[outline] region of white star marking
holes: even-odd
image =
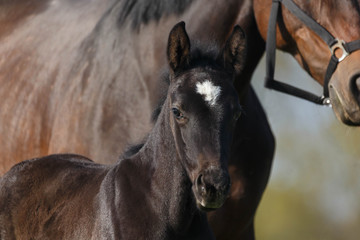
[[[213,83],[208,80],[205,81],[201,83],[199,81],[196,85],[196,87],[197,93],[198,93],[204,96],[205,101],[207,101],[211,106],[215,105],[218,97],[219,97],[221,90],[219,86],[214,86]]]

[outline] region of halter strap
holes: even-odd
[[[266,45],[266,68],[265,87],[272,89],[298,97],[312,102],[318,104],[331,106],[329,95],[328,85],[331,78],[337,67],[338,63],[345,59],[352,52],[360,49],[360,40],[357,40],[347,43],[334,37],[322,26],[304,12],[291,0],[273,0],[269,21]],[[332,54],[331,58],[326,71],[324,82],[323,96],[318,96],[314,94],[282,82],[280,82],[274,79],[276,40],[276,26],[278,13],[281,3],[294,15],[319,36],[329,47]],[[339,59],[335,55],[335,51],[340,48],[342,51],[342,55]]]

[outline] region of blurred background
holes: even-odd
[[[255,226],[257,239],[264,240],[286,239],[293,240],[323,240],[356,240],[360,238],[360,128],[348,127],[337,120],[331,108],[316,105],[312,103],[268,89],[264,87],[265,66],[263,58],[253,77],[252,83],[267,113],[277,144],[270,180],[257,212]],[[322,95],[322,87],[307,74],[290,55],[277,51],[277,58],[275,78]]]

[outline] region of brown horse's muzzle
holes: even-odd
[[[193,186],[193,190],[196,200],[198,206],[201,210],[205,211],[209,211],[217,209],[223,205],[228,195],[230,187],[230,178],[228,172],[221,169],[216,169],[210,168],[200,173],[197,177],[195,181]]]
[[[335,113],[339,120],[348,125],[356,126],[360,126],[360,51],[354,52],[341,62],[338,65],[337,69],[334,74],[329,84],[329,90],[331,102]]]

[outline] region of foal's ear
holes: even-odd
[[[247,49],[247,43],[244,31],[242,30],[240,26],[236,25],[232,33],[228,39],[225,46],[223,53],[223,55],[225,67],[229,67],[234,69],[235,70],[235,74],[239,74],[242,70],[245,64],[246,53]]]
[[[190,41],[185,29],[185,24],[184,22],[180,22],[174,26],[171,31],[169,35],[167,50],[167,55],[169,64],[172,72],[175,72],[181,69],[184,65],[188,63],[189,59],[190,47]]]

